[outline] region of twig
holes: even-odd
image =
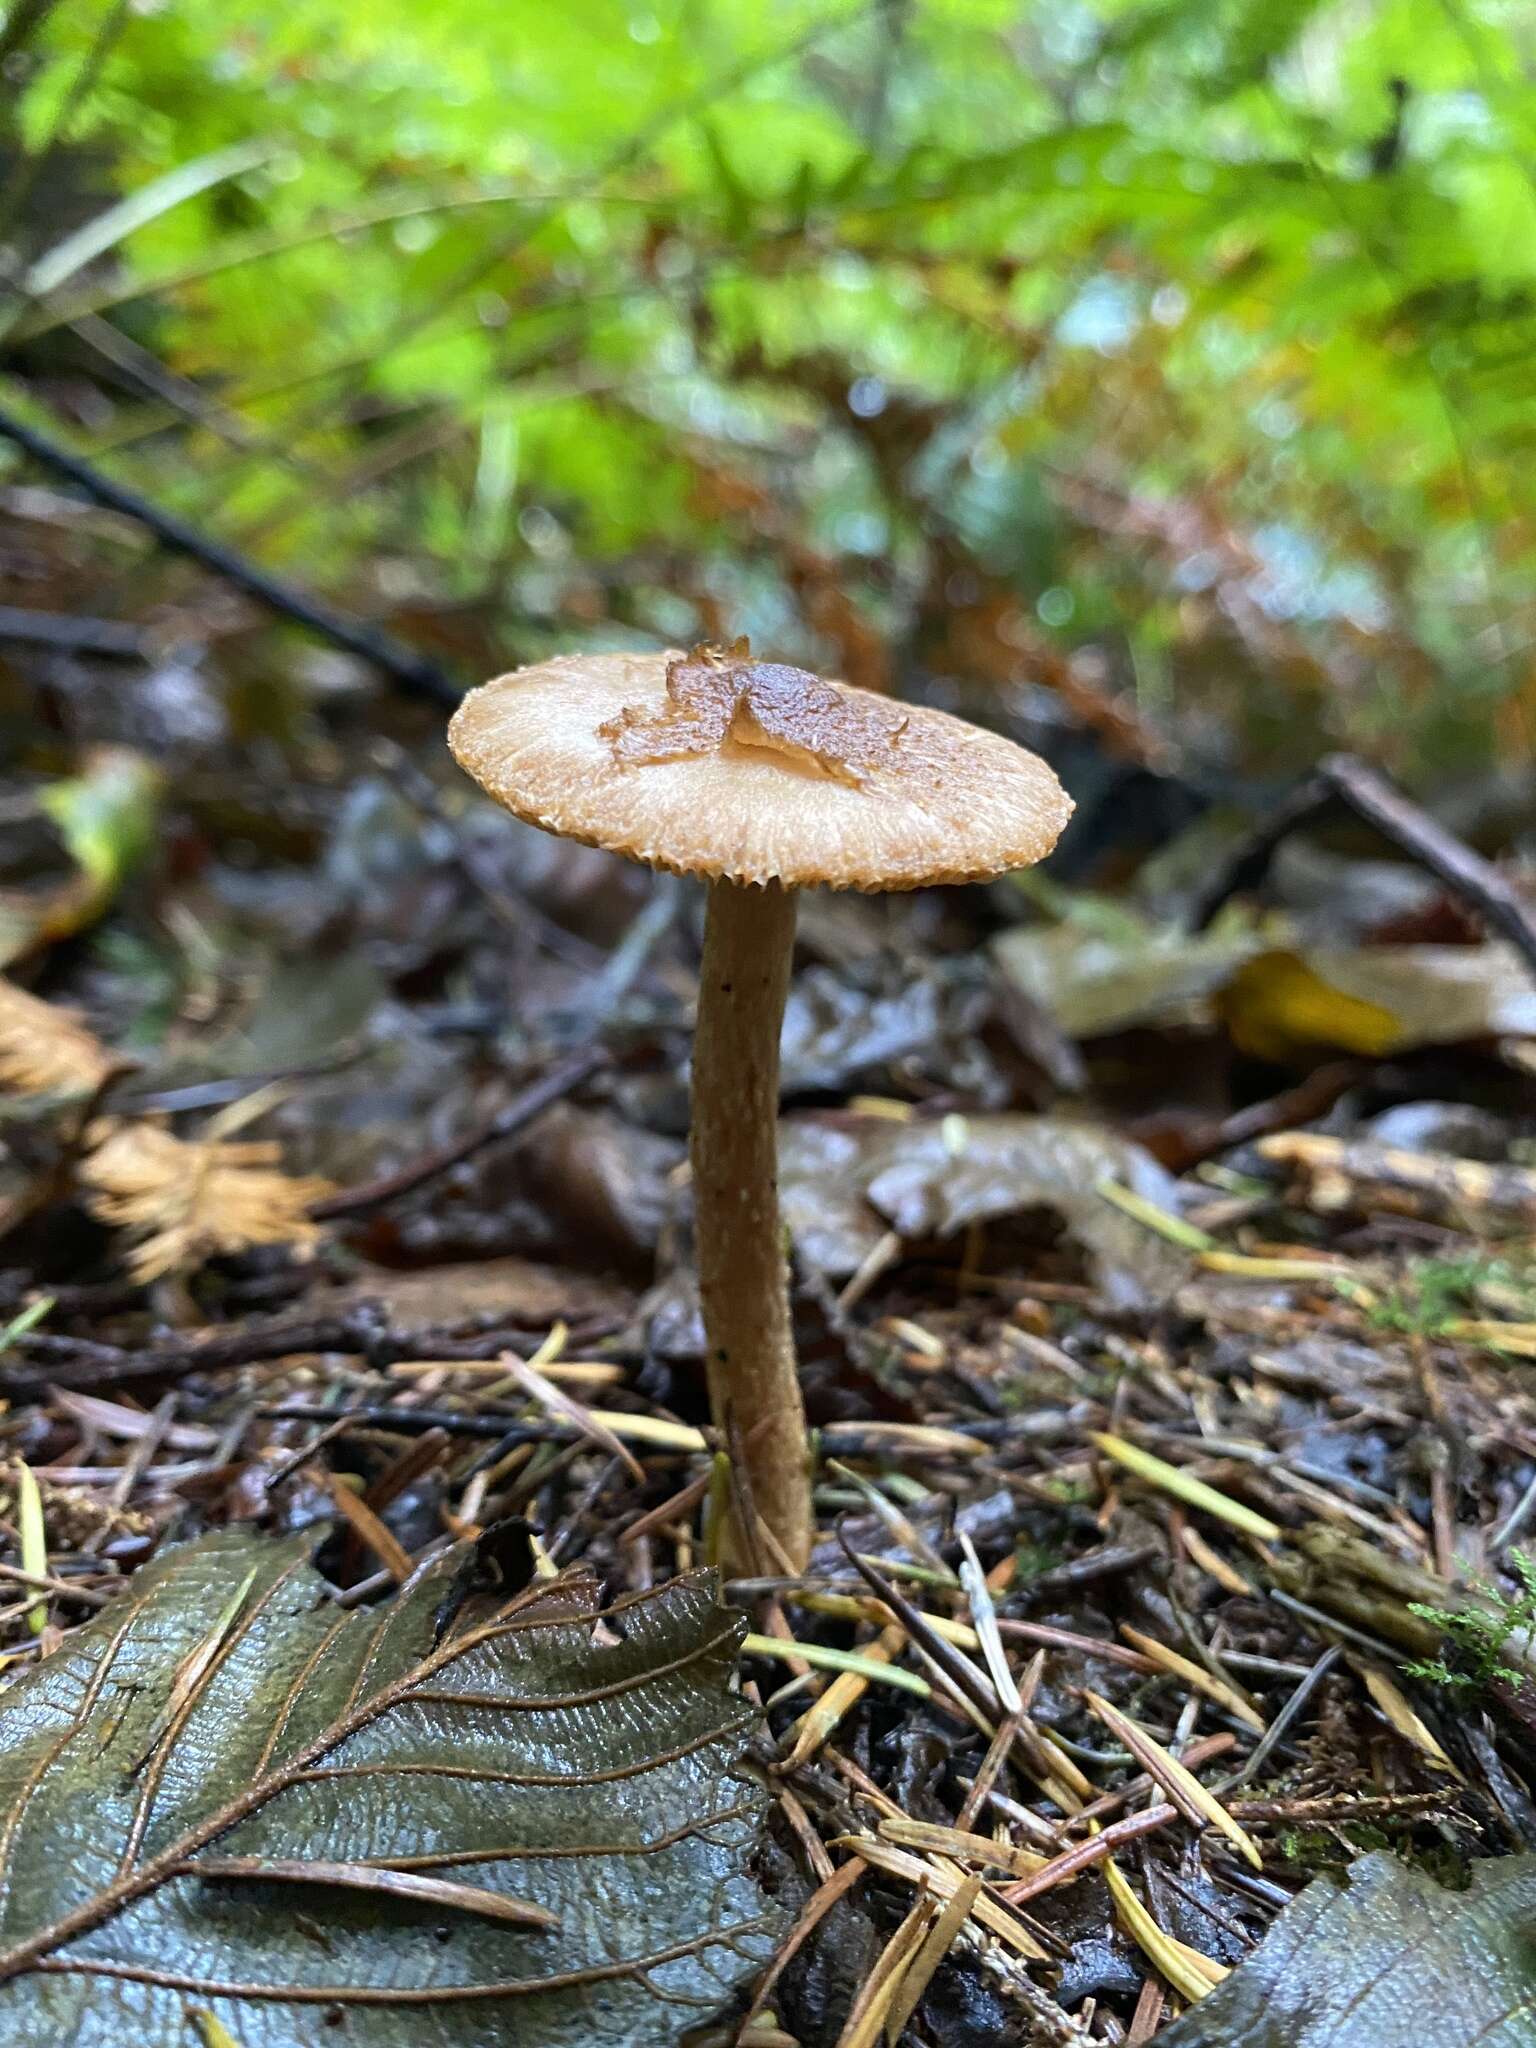
[[[0,1563],[0,1578],[43,1590],[94,1608],[105,1607],[115,1596],[115,1592],[75,1583],[52,1574],[35,1572],[7,1563]]]
[[[606,1065],[609,1056],[602,1047],[590,1046],[571,1055],[524,1088],[492,1118],[474,1130],[423,1156],[411,1166],[360,1186],[342,1190],[313,1204],[308,1213],[318,1221],[352,1216],[408,1193],[466,1160],[487,1145],[512,1136]]]
[[[51,1387],[92,1388],[144,1379],[168,1379],[274,1361],[302,1353],[325,1352],[364,1357],[375,1368],[412,1358],[481,1360],[498,1357],[512,1343],[508,1327],[529,1328],[508,1316],[496,1329],[465,1339],[446,1339],[428,1329],[398,1330],[385,1323],[381,1302],[372,1300],[354,1304],[344,1316],[291,1321],[274,1320],[139,1352],[87,1340],[33,1333],[20,1341],[28,1363],[0,1371],[0,1393],[13,1398],[32,1398]],[[612,1320],[599,1319],[579,1325],[574,1334],[585,1343],[612,1332]],[[381,1415],[406,1416],[423,1411],[380,1409]],[[322,1420],[332,1420],[335,1410],[310,1411]]]
[[[0,640],[110,659],[142,662],[147,656],[150,647],[145,635],[133,626],[115,621],[4,606],[0,606]]]
[[[1262,880],[1279,842],[1338,798],[1467,901],[1518,950],[1536,974],[1536,914],[1494,865],[1463,843],[1368,764],[1348,754],[1329,755],[1271,814],[1196,899],[1189,916],[1192,930],[1205,929],[1225,902]]]
[[[73,483],[94,502],[133,519],[153,534],[163,547],[194,560],[261,603],[365,661],[414,694],[445,707],[456,706],[462,693],[442,668],[383,631],[348,616],[284,580],[273,576],[230,548],[201,535],[193,526],[104,475],[100,470],[0,406],[0,432],[34,460]]]

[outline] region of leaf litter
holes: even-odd
[[[701,1394],[681,1075],[696,954],[687,892],[652,907],[609,865],[510,859],[498,823],[465,824],[402,770],[363,824],[346,802],[253,883],[215,865],[174,883],[139,837],[102,877],[91,945],[40,934],[0,988],[0,1321],[8,1462],[0,1476],[0,1753],[28,1882],[0,1895],[7,2038],[298,2043],[334,2009],[357,2040],[734,2040],[765,1964],[752,2036],[822,2048],[901,2037],[924,2048],[1185,2036],[1204,2013],[1276,2010],[1263,1973],[1321,1882],[1333,1885],[1328,1955],[1295,1941],[1285,1981],[1324,2002],[1387,1871],[1481,1888],[1535,1837],[1536,1708],[1516,1552],[1536,1531],[1530,1125],[1508,1083],[1532,1041],[1529,980],[1506,940],[1378,945],[1365,921],[1229,906],[1206,936],[1067,892],[957,900],[937,952],[924,906],[810,905],[788,1037],[781,1164],[822,1536],[803,1576],[761,1565],[710,1592],[734,1471]],[[279,1785],[270,1688],[301,1680],[292,1740],[315,1740],[346,1644],[432,1659],[444,1600],[545,1618],[565,1676],[539,1679],[532,1648],[483,1684],[602,1695],[614,1662],[655,1676],[562,1710],[477,1707],[467,1733],[409,1692]],[[571,1859],[567,1808],[607,1827],[618,1803],[666,1849]],[[524,1517],[536,1574],[522,1590],[482,1531]],[[516,1784],[542,1713],[567,1785]],[[1483,1914],[1498,1994],[1518,2011],[1519,1961]],[[350,1776],[366,1767],[400,1761],[386,1808]],[[202,1827],[210,1833],[137,1893],[143,1872]]]

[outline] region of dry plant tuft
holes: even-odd
[[[97,1089],[120,1064],[73,1012],[53,1006],[0,978],[0,1086],[21,1093],[88,1093]]]
[[[128,1263],[135,1279],[144,1284],[212,1256],[280,1242],[308,1247],[320,1236],[309,1207],[333,1190],[330,1182],[315,1176],[291,1177],[281,1170],[281,1148],[272,1141],[232,1140],[228,1133],[272,1105],[271,1091],[261,1091],[211,1123],[200,1138],[183,1141],[154,1120],[99,1117],[88,1124],[76,1172],[93,1214],[135,1239]],[[100,1087],[120,1064],[77,1018],[0,979],[0,1087],[19,1093],[88,1093]]]
[[[89,1192],[89,1207],[99,1219],[129,1232],[137,1240],[128,1263],[135,1279],[144,1283],[196,1264],[210,1256],[274,1243],[313,1244],[320,1232],[308,1213],[310,1205],[332,1191],[330,1182],[315,1176],[291,1177],[280,1169],[280,1147],[271,1141],[226,1141],[215,1136],[186,1142],[148,1122],[107,1121],[87,1132],[89,1150],[78,1171]]]

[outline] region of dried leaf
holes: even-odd
[[[1000,934],[991,944],[1004,974],[1015,987],[1046,1009],[1069,1038],[1086,1039],[1149,1023],[1199,1025],[1210,1021],[1210,1001],[1261,942],[1250,936],[1193,936],[1139,922],[1118,904],[1112,929],[1072,921],[1053,926],[1025,926]]]
[[[1474,1865],[1468,1890],[1456,1894],[1384,1851],[1353,1862],[1342,1882],[1318,1878],[1283,1912],[1260,1947],[1192,2012],[1158,2037],[1160,2048],[1425,2048],[1526,2048],[1536,2030],[1536,1959],[1529,1932],[1536,1909],[1536,1857],[1499,1857]]]
[[[1305,958],[1313,971],[1347,996],[1367,998],[1391,1012],[1399,1028],[1393,1050],[1500,1036],[1536,1037],[1536,994],[1528,965],[1513,946],[1494,941],[1478,946],[1373,946],[1353,950],[1309,949]]]
[[[233,1528],[164,1554],[138,1574],[129,1592],[0,1701],[0,2037],[12,2048],[182,2047],[191,2002],[244,2048],[305,2048],[335,2025],[359,2048],[538,2048],[580,2040],[663,2048],[711,2014],[769,1950],[778,1921],[745,1873],[764,1796],[733,1771],[754,1717],[728,1687],[741,1625],[716,1607],[708,1578],[694,1576],[600,1614],[594,1581],[580,1574],[478,1606],[469,1545],[432,1562],[383,1607],[343,1612],[325,1600],[303,1536],[276,1543]]]
[[[1139,1025],[1209,1029],[1222,1014],[1237,1043],[1285,1060],[1330,1045],[1368,1055],[1488,1037],[1536,1038],[1536,1000],[1527,966],[1508,944],[1276,948],[1253,930],[1231,929],[1195,936],[1140,920],[1116,902],[1107,914],[1009,930],[992,940],[993,951],[1006,978],[1049,1012],[1069,1038],[1093,1038]]]

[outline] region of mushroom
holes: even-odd
[[[502,677],[469,694],[450,723],[449,744],[458,762],[500,805],[536,827],[709,883],[693,1063],[691,1151],[698,1265],[712,1419],[742,1463],[741,1486],[782,1565],[803,1567],[812,1536],[809,1448],[797,1371],[776,1183],[779,1041],[793,948],[797,889],[820,886],[876,892],[979,880],[1040,861],[1053,847],[1073,808],[1050,768],[1015,743],[939,711],[907,705],[788,666],[756,661],[741,641],[729,650],[571,655]],[[749,1558],[738,1530],[732,1555]]]

